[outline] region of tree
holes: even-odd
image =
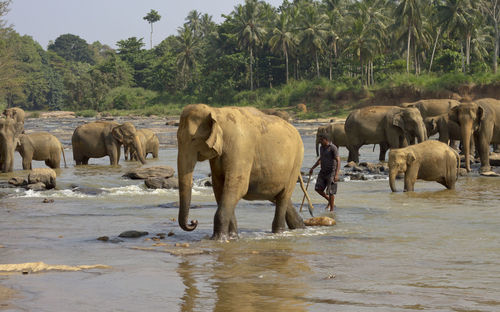
[[[151,49],[152,49],[153,43],[152,44],[153,28],[153,24],[161,19],[161,17],[157,11],[152,9],[151,10],[147,15],[142,18],[147,21],[148,21],[151,27],[150,40]]]
[[[422,24],[422,20],[421,9],[423,5],[420,0],[401,0],[394,13],[396,20],[396,26],[399,28],[406,28],[407,32],[407,73],[409,73],[410,59],[411,38],[416,36],[414,35],[419,32]]]
[[[250,56],[249,64],[250,78],[250,89],[253,90],[254,83],[253,78],[254,50],[263,43],[264,37],[267,32],[264,26],[262,10],[260,8],[260,3],[256,0],[246,0],[244,5],[238,5],[233,12],[233,21],[236,29],[235,29],[238,40],[238,45],[243,49],[248,49]]]
[[[76,35],[70,34],[65,34],[58,37],[53,44],[48,45],[48,50],[53,51],[68,61],[87,63],[92,65],[96,63],[93,57],[93,52],[85,40]]]
[[[494,42],[493,57],[492,62],[493,60],[493,69],[494,73],[497,73],[498,65],[498,58],[500,46],[500,0],[481,0],[480,4],[480,8],[481,12],[486,15],[488,19],[493,25]]]
[[[279,16],[275,26],[272,31],[272,35],[269,41],[271,48],[275,53],[279,51],[282,52],[285,58],[286,68],[286,82],[288,85],[289,79],[289,49],[294,47],[297,43],[296,37],[293,31],[292,24],[290,20],[290,16],[286,12],[282,12]]]
[[[299,26],[300,45],[306,48],[307,52],[314,57],[316,64],[316,69],[317,77],[320,78],[320,72],[319,53],[323,51],[325,47],[325,39],[327,35],[328,25],[328,18],[325,13],[320,12],[314,4],[306,3],[303,8]]]
[[[184,27],[178,30],[179,35],[178,38],[178,47],[177,64],[180,70],[180,75],[182,79],[183,83],[183,88],[187,88],[187,83],[191,78],[191,74],[195,67],[196,67],[199,47],[199,39],[195,36],[191,27],[187,27],[185,24]]]

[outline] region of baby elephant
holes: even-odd
[[[51,134],[46,132],[34,132],[36,133],[24,134],[19,135],[16,150],[19,152],[23,159],[22,164],[24,170],[31,170],[32,166],[31,164],[32,160],[44,160],[46,165],[51,168],[60,168],[61,152],[63,156],[65,167],[67,167],[63,146],[57,138]]]
[[[429,181],[435,181],[443,185],[449,189],[454,189],[458,174],[458,169],[460,166],[460,159],[458,153],[447,144],[434,140],[428,140],[421,143],[403,148],[391,149],[389,156],[389,180],[391,191],[396,192],[395,182],[396,176],[399,172],[404,172],[404,191],[414,191],[414,185],[417,179]]]

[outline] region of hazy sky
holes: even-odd
[[[223,21],[221,14],[229,14],[237,4],[244,3],[244,0],[13,0],[10,6],[10,11],[5,18],[19,34],[32,36],[45,50],[50,40],[54,41],[60,35],[69,33],[80,36],[89,43],[99,41],[116,49],[116,42],[131,37],[144,38],[145,47],[149,49],[150,41],[150,24],[142,18],[153,9],[161,15],[161,21],[154,23],[153,40],[153,45],[157,44],[169,35],[177,34],[177,28],[183,25],[186,17],[190,11],[195,9],[202,14],[207,13],[212,16],[214,22],[219,23]],[[282,4],[283,0],[267,0],[265,1],[276,7]]]

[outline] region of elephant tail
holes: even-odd
[[[460,156],[456,150],[452,149],[455,153],[455,155],[457,159],[457,180],[460,174],[461,162]]]
[[[301,188],[304,193],[304,194],[308,201],[308,209],[311,216],[314,217],[313,213],[314,209],[313,205],[312,204],[309,196],[307,192],[307,190],[304,185],[303,178],[302,180],[302,176],[299,172],[299,179]]]
[[[67,165],[65,155],[64,148],[62,144],[61,145],[61,150],[63,157],[65,168],[67,168]]]

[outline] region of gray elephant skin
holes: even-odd
[[[214,219],[213,239],[222,240],[237,236],[237,223],[235,215],[235,207],[240,199],[253,200],[269,200],[277,205],[271,229],[274,233],[284,231],[286,223],[290,229],[303,228],[305,224],[290,201],[298,178],[303,191],[305,191],[300,173],[303,157],[303,143],[297,130],[290,124],[279,117],[267,115],[252,107],[232,107],[214,108],[203,104],[187,105],[182,113],[177,134],[178,144],[178,155],[177,160],[180,204],[178,220],[180,227],[188,232],[194,230],[198,224],[196,220],[188,222],[194,165],[199,161],[209,160],[211,169],[214,194],[218,206]]]
[[[459,105],[459,101],[448,99],[427,99],[409,103],[404,103],[400,105],[407,108],[412,107],[417,108],[420,112],[423,119],[429,117],[436,116],[449,113],[447,112],[454,107]]]
[[[44,161],[47,166],[53,169],[60,168],[61,154],[62,153],[64,161],[65,167],[67,167],[63,146],[59,140],[53,135],[47,132],[36,132],[32,133],[19,135],[16,149],[22,157],[22,165],[24,170],[32,170],[32,160]]]
[[[137,129],[137,135],[141,144],[142,149],[144,154],[144,159],[150,153],[154,159],[157,159],[159,155],[159,141],[158,137],[152,130],[148,129]],[[138,160],[136,155],[136,151],[132,145],[124,144],[124,152],[125,160],[128,160],[129,155],[131,160]]]
[[[145,164],[146,162],[144,158],[142,149],[135,126],[131,122],[126,122],[121,125],[115,122],[103,121],[97,121],[82,125],[76,128],[72,136],[73,157],[77,165],[87,165],[90,158],[99,158],[109,156],[110,161],[110,165],[117,166],[119,161],[121,145],[125,143],[133,146],[138,152],[138,156],[141,163]]]
[[[407,137],[416,137],[420,143],[427,139],[426,128],[419,110],[415,108],[406,108],[395,106],[370,106],[352,111],[347,118],[345,124],[345,130],[348,141],[348,149],[354,162],[359,163],[359,149],[362,145],[369,144],[381,144],[381,149],[388,147],[393,148],[404,147],[408,145]],[[381,153],[379,160],[384,161],[386,155]]]
[[[389,153],[389,183],[392,191],[396,192],[395,180],[398,173],[404,172],[404,191],[414,191],[414,185],[417,179],[429,181],[435,181],[443,185],[449,189],[454,189],[458,176],[458,169],[460,166],[460,159],[458,153],[446,144],[435,140],[428,140],[428,141],[402,148],[391,149]]]
[[[13,108],[8,108],[4,110],[2,114],[7,117],[10,118],[14,119],[16,122],[24,124],[25,116],[25,112],[23,109],[16,107],[11,107]]]
[[[4,118],[0,118],[0,171],[5,173],[6,172],[12,172],[14,164],[14,154],[16,146],[16,141],[18,136],[23,132],[24,128],[22,123],[16,121],[9,117]]]
[[[492,170],[489,161],[490,144],[496,144],[500,143],[500,101],[492,98],[486,98],[473,101],[464,102],[450,110],[449,115],[449,119],[459,123],[462,142],[464,149],[466,170],[470,172],[470,142],[473,135],[476,146],[476,149],[479,155],[481,164],[480,172],[486,172]]]

